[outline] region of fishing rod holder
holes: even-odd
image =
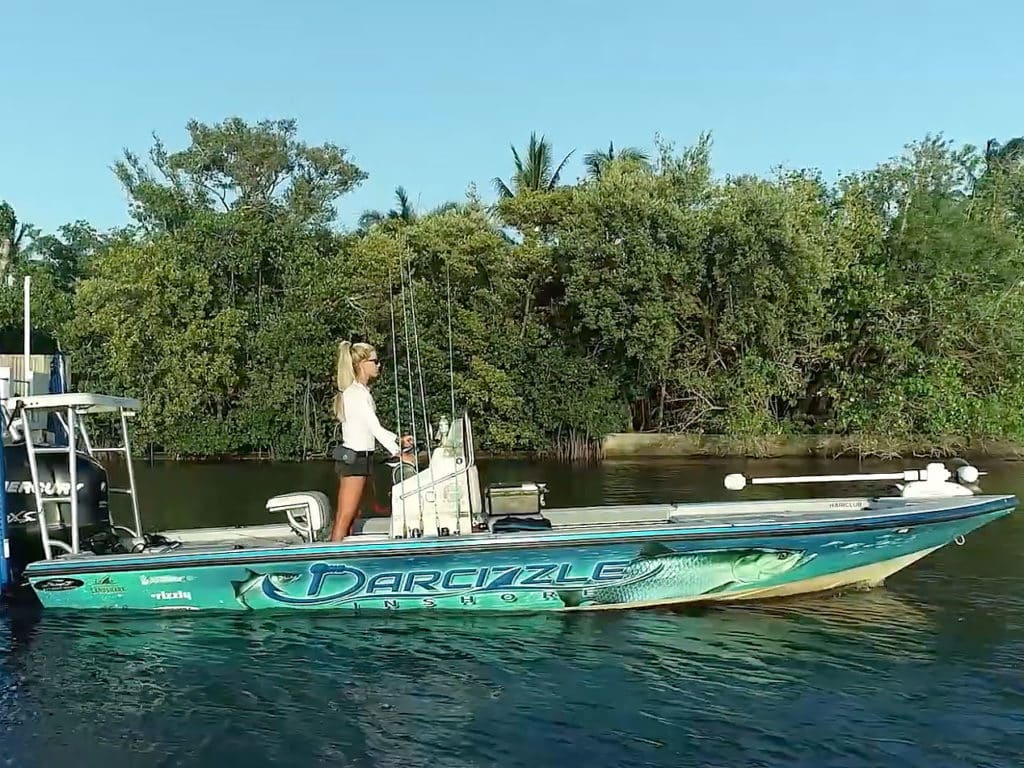
[[[391,537],[396,538],[457,535],[462,532],[473,530],[476,525],[486,520],[473,447],[472,429],[467,413],[451,422],[444,440],[433,449],[427,467],[419,467],[398,465],[393,472],[393,484],[391,494]]]

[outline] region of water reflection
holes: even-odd
[[[876,590],[842,597],[782,601],[775,604],[699,610],[511,617],[400,615],[377,617],[277,614],[131,616],[111,617],[33,615],[5,619],[6,649],[0,681],[7,743],[53,765],[100,765],[121,745],[133,744],[162,765],[196,754],[200,765],[235,757],[253,765],[270,765],[296,757],[364,764],[427,765],[522,764],[590,755],[606,764],[671,763],[672,755],[729,753],[791,761],[829,741],[816,737],[806,745],[778,733],[801,723],[825,728],[841,739],[824,749],[871,765],[882,747],[863,748],[864,731],[884,728],[896,739],[885,748],[925,756],[923,737],[942,741],[930,723],[937,713],[987,700],[978,680],[1002,687],[987,697],[995,717],[1010,704],[1019,716],[1022,690],[1018,671],[999,665],[1024,649],[1008,637],[998,656],[979,655],[949,666],[942,615],[902,595]],[[95,763],[80,756],[84,742],[97,749]]]

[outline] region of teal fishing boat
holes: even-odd
[[[5,450],[8,549],[4,571],[48,609],[223,610],[245,611],[278,608],[348,611],[571,611],[762,599],[877,584],[921,558],[1012,512],[1018,502],[1014,496],[981,494],[978,469],[962,462],[951,471],[943,464],[879,474],[762,478],[728,475],[725,486],[738,492],[750,484],[857,482],[886,482],[894,493],[876,496],[548,508],[542,483],[480,486],[468,413],[439,430],[426,466],[395,471],[388,517],[364,519],[344,541],[329,542],[331,506],[323,492],[306,490],[267,499],[265,525],[145,531],[136,491],[129,437],[129,420],[141,404],[132,399],[84,393],[12,397],[4,407],[12,427],[36,412],[56,412],[67,427],[67,446],[37,445],[31,430],[11,430]],[[119,524],[110,518],[108,475],[98,457],[113,451],[127,462],[132,519]],[[109,449],[94,448],[85,422],[104,413],[121,427],[121,444]]]
[[[951,471],[940,463],[891,473],[773,478],[725,477],[726,488],[739,492],[749,484],[856,482],[889,484],[892,494],[854,497],[548,508],[543,483],[480,485],[469,415],[456,413],[449,298],[450,413],[439,421],[425,466],[398,463],[393,472],[389,516],[360,520],[353,534],[339,542],[327,541],[333,510],[324,492],[302,489],[266,500],[267,523],[244,526],[152,531],[145,528],[135,481],[129,423],[142,404],[133,398],[65,391],[64,379],[52,394],[10,393],[0,397],[4,436],[0,522],[0,590],[27,595],[48,609],[219,610],[244,611],[279,608],[349,611],[575,611],[769,598],[877,584],[930,553],[1010,513],[1017,505],[1015,496],[981,493],[978,469],[962,461]],[[418,420],[413,394],[412,345],[419,360],[414,291],[410,291],[412,326],[405,329],[410,422],[414,439]],[[128,488],[111,488],[101,457],[113,454],[126,461]],[[120,437],[112,448],[95,447],[87,423],[99,417]],[[401,422],[396,324],[392,289],[392,335],[397,417]],[[129,499],[130,519],[114,521],[109,503],[113,493]],[[25,282],[25,370],[29,359],[29,285]],[[421,373],[419,377],[423,435],[431,433]],[[34,425],[54,424],[52,440],[37,440]],[[407,270],[401,268],[401,302],[405,309]]]

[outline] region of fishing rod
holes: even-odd
[[[448,332],[449,362],[450,373],[451,419],[453,424],[455,420],[455,403],[454,380],[453,351],[452,340],[453,336],[452,331],[452,314],[450,272],[450,265],[447,253],[445,258],[446,278],[447,306]]]
[[[410,417],[413,442],[418,445],[416,408],[413,377],[418,380],[421,408],[423,417],[426,440],[430,440],[430,424],[420,347],[418,321],[415,305],[415,285],[413,275],[412,250],[403,236],[397,261],[400,282],[398,294],[402,304],[402,328],[404,339]],[[454,360],[454,343],[450,267],[450,261],[447,254],[445,260],[446,282],[446,307],[447,311],[451,418],[451,424],[455,423]],[[391,285],[391,299],[392,345],[395,350],[395,381],[396,413],[401,425],[399,387],[401,378],[399,358],[397,322],[395,318],[395,287],[393,281],[393,271],[389,267],[389,281]],[[419,457],[417,450],[414,459],[420,528],[418,533],[422,536],[424,517]],[[456,524],[456,535],[461,534],[461,483],[457,473],[454,478],[456,486],[455,510]],[[438,534],[442,532],[439,510],[435,499],[434,505],[436,530]],[[413,346],[415,346],[416,374],[413,373]],[[439,434],[439,440],[445,440],[448,434]],[[403,493],[403,517],[406,512]],[[406,522],[403,534],[408,535]],[[404,467],[400,464],[397,468],[400,472]],[[410,294],[406,300],[406,289]],[[463,431],[463,444],[466,437]]]
[[[405,250],[408,269],[410,288],[410,305],[412,318],[414,342],[415,346],[422,412],[424,421],[425,439],[429,441],[431,430],[425,395],[422,365],[421,361],[418,329],[415,308],[415,289],[413,285],[411,251],[403,236],[403,249]]]
[[[403,246],[406,250],[405,264],[399,264],[402,288],[401,293],[403,304],[403,318],[406,337],[406,351],[410,404],[415,425],[415,404],[412,379],[412,363],[410,347],[415,344],[416,367],[425,426],[428,440],[430,435],[430,425],[419,340],[418,320],[415,308],[415,288],[411,255],[412,251],[403,239]],[[451,414],[451,424],[456,420],[454,382],[454,341],[451,290],[450,265],[447,254],[445,259],[446,279],[446,302],[448,326],[448,342]],[[461,518],[462,496],[461,481],[457,473],[453,479],[456,485],[455,512],[456,521],[455,534],[459,535],[462,531]],[[438,533],[442,533],[439,509],[434,501],[435,521]],[[407,308],[405,299],[406,281],[406,274],[408,274],[408,288],[410,295]],[[442,441],[447,438],[447,433],[443,431],[437,437]],[[420,512],[422,517],[423,511],[421,506]],[[417,491],[421,491],[418,484]],[[411,332],[411,345],[409,342]]]
[[[454,425],[456,420],[454,379],[453,344],[451,291],[450,274],[450,253],[445,253],[446,286],[448,331],[449,370],[450,374],[451,424]],[[456,493],[456,527],[457,535],[461,535],[461,508],[462,492],[458,473],[455,477]],[[467,476],[467,494],[470,498],[470,514],[472,514],[472,505]],[[465,428],[463,424],[463,438],[465,438]],[[470,520],[470,527],[472,530],[472,520]]]
[[[389,301],[391,328],[392,346],[394,360],[396,420],[400,437],[402,433],[401,410],[399,392],[399,383],[400,377],[399,373],[396,330],[395,323],[394,300],[393,271],[389,265]],[[406,505],[404,493],[401,497],[403,526],[403,537],[408,537],[408,522],[406,516]],[[398,468],[401,472],[403,462],[400,457]]]
[[[410,291],[410,307],[412,319],[412,328],[417,364],[417,372],[419,383],[422,413],[424,422],[424,438],[429,446],[431,438],[431,430],[423,377],[423,369],[421,360],[418,327],[415,308],[415,288],[413,280],[412,251],[403,235],[402,244],[405,251],[408,270]],[[438,535],[441,535],[440,514],[438,510],[438,503],[435,497],[433,505],[435,513],[435,529]],[[457,523],[456,528],[458,534],[459,528]]]
[[[417,448],[418,444],[415,407],[415,399],[413,391],[412,368],[409,339],[410,335],[408,310],[405,293],[405,273],[399,260],[399,271],[401,286],[401,294],[403,321],[406,341],[405,346],[407,365],[409,395],[411,418],[411,428],[413,440],[413,452],[417,493],[417,503],[419,519],[419,536],[423,531],[423,501],[421,495],[419,457]]]

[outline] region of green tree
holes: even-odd
[[[226,212],[240,208],[286,215],[303,224],[325,225],[337,214],[333,203],[368,177],[348,159],[346,150],[329,142],[314,147],[298,140],[295,120],[265,120],[251,125],[236,117],[211,126],[194,120],[188,123],[190,147],[170,154],[157,136],[149,155],[155,174],[130,150],[114,169],[131,197],[133,214],[145,226],[173,229],[183,225],[193,210],[215,210]]]
[[[190,122],[191,146],[171,154],[158,142],[150,154],[158,173],[154,175],[131,155],[118,168],[142,228],[92,259],[86,278],[78,285],[74,326],[69,333],[82,366],[95,382],[142,395],[153,406],[146,433],[150,441],[176,452],[201,454],[260,450],[283,456],[320,451],[330,433],[324,414],[331,398],[331,346],[357,310],[352,285],[338,282],[345,259],[345,241],[325,227],[337,198],[366,176],[333,145],[310,147],[296,138],[293,121],[263,122],[251,127],[234,119],[213,127]]]
[[[551,451],[570,458],[591,455],[602,435],[625,428],[744,435],[826,432],[940,443],[952,436],[1024,439],[1024,155],[1020,138],[973,148],[930,135],[874,168],[827,183],[813,170],[712,178],[708,135],[680,151],[659,141],[652,157],[613,144],[584,158],[588,177],[575,185],[560,182],[570,153],[556,163],[550,143],[534,134],[507,184],[496,178],[498,204],[486,207],[471,191],[466,200],[418,212],[401,186],[391,210],[365,213],[354,232],[332,227],[337,204],[365,175],[336,144],[310,146],[299,139],[294,120],[245,123],[233,117],[219,124],[189,123],[189,145],[172,153],[157,139],[146,164],[130,152],[117,167],[136,220],[132,226],[100,234],[81,221],[47,235],[18,221],[9,205],[0,206],[0,233],[8,259],[0,286],[0,329],[6,338],[21,337],[21,276],[32,275],[34,324],[71,353],[73,374],[79,385],[143,398],[140,441],[184,456],[252,452],[281,457],[321,456],[338,432],[331,407],[336,348],[340,339],[361,338],[374,342],[387,362],[378,403],[382,419],[423,436],[443,413],[470,408],[481,449]]]

